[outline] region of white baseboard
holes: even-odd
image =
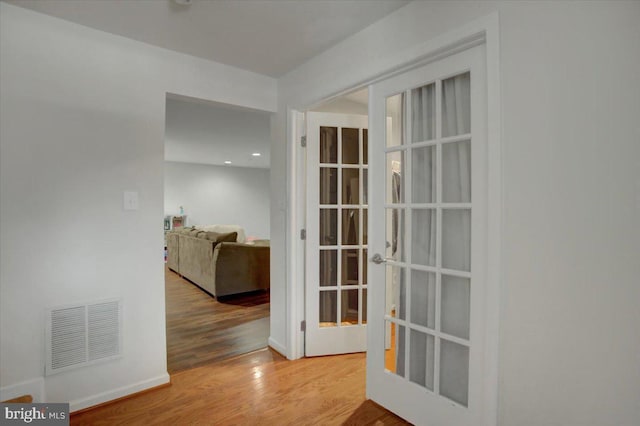
[[[287,353],[286,346],[282,345],[276,341],[271,337],[269,337],[268,340],[268,345],[277,352],[284,356],[288,358]]]
[[[151,388],[165,384],[170,382],[170,377],[168,373],[163,374],[163,375],[126,386],[91,396],[84,398],[75,400],[70,402],[70,412],[73,412],[107,402]]]
[[[41,377],[26,381],[16,384],[0,388],[0,401],[4,401],[25,395],[31,395],[33,398],[33,402],[45,402],[44,377]]]

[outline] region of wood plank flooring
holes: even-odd
[[[350,425],[404,425],[408,423],[372,402],[365,400],[365,354],[356,354],[311,358],[289,361],[268,348],[220,362],[172,374],[172,385],[91,410],[71,416],[71,425]]]
[[[269,334],[269,293],[262,291],[226,297],[217,300],[192,283],[166,268],[165,273],[166,301],[167,361],[169,374],[175,372],[215,362],[266,347]]]

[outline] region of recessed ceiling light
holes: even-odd
[[[229,160],[225,160],[224,163],[225,164],[231,164],[233,163]]]
[[[251,154],[253,155],[251,156],[257,157],[261,156],[261,153],[257,152],[255,152]]]

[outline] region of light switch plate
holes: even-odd
[[[124,194],[124,210],[138,210],[139,208],[139,196],[138,192],[134,191],[125,191]]]

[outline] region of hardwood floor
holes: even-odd
[[[167,361],[169,374],[175,372],[215,362],[266,347],[269,334],[269,293],[263,291],[222,298],[218,300],[212,297],[195,285],[166,268],[165,273],[166,300]]]
[[[404,425],[408,423],[372,402],[365,400],[365,354],[356,354],[311,358],[289,361],[268,348],[220,362],[172,374],[172,385],[71,416],[71,425],[289,425]]]

